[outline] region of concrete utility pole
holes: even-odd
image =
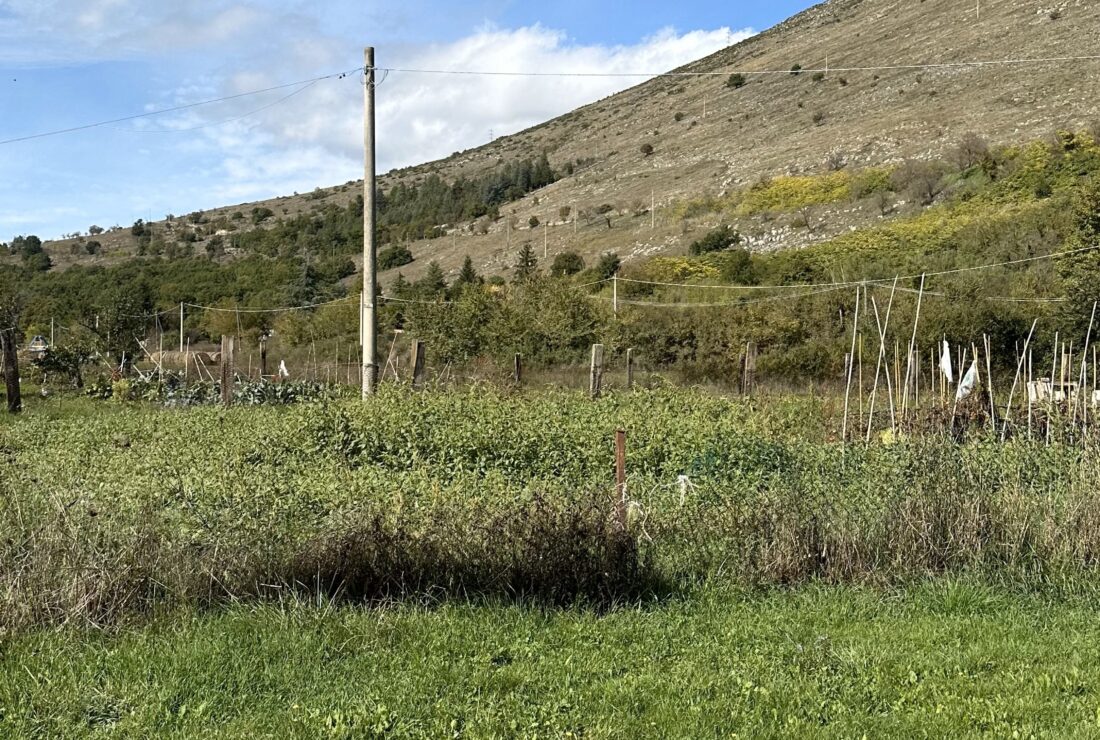
[[[361,303],[360,342],[363,350],[361,363],[362,395],[364,399],[374,393],[377,377],[376,350],[377,333],[376,298],[377,290],[375,224],[375,84],[374,47],[366,47],[365,52],[365,116],[364,123],[365,157],[364,198],[363,290]]]

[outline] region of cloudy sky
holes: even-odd
[[[0,0],[0,142],[282,85],[361,67],[363,45],[375,45],[379,67],[442,69],[593,72],[660,72],[702,57],[811,5],[811,0],[705,0],[613,2],[489,0],[330,0],[320,3],[298,0]],[[308,190],[362,177],[362,88],[358,73],[309,84],[31,141],[0,144],[0,242],[28,232],[51,238],[96,224],[104,227]],[[639,79],[453,77],[393,73],[378,87],[380,170],[432,160],[527,127],[636,83]]]

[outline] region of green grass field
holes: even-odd
[[[669,737],[1096,736],[1100,731],[1096,563],[1100,561],[1099,465],[1091,439],[1074,444],[991,440],[977,427],[960,439],[930,434],[841,447],[835,399],[784,397],[728,399],[697,391],[662,390],[610,395],[596,402],[572,392],[504,392],[483,388],[417,394],[389,388],[369,403],[332,401],[288,407],[166,410],[143,405],[70,399],[35,402],[24,417],[0,423],[0,736],[451,737]],[[628,430],[628,533],[619,530],[612,491],[613,433]]]
[[[626,607],[603,614],[580,610],[543,610],[505,604],[331,608],[303,604],[234,608],[210,614],[168,616],[150,626],[111,635],[44,631],[4,642],[0,686],[0,729],[7,736],[419,737],[1093,737],[1100,731],[1100,631],[1094,604],[1046,601],[964,582],[940,582],[897,592],[815,587],[758,595],[707,589],[681,601]]]

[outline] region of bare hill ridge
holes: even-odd
[[[764,177],[863,167],[945,155],[970,131],[997,143],[1015,143],[1043,137],[1060,128],[1079,128],[1100,116],[1100,60],[952,66],[963,62],[1084,56],[1095,53],[1095,37],[1100,28],[1100,5],[1082,0],[1003,0],[983,5],[979,19],[972,4],[948,0],[829,0],[757,36],[676,71],[714,74],[657,78],[530,129],[440,161],[391,172],[379,178],[384,190],[399,182],[418,183],[433,172],[447,180],[490,172],[504,162],[547,153],[556,169],[579,160],[587,164],[569,176],[502,209],[504,217],[492,224],[450,224],[448,237],[411,244],[416,261],[401,270],[415,278],[434,259],[452,274],[468,253],[481,271],[506,271],[523,241],[531,242],[540,257],[571,249],[588,258],[613,249],[628,259],[682,251],[709,224],[688,218],[673,203],[747,187]],[[766,220],[740,225],[755,249],[803,246],[886,216],[865,205],[838,206],[819,214],[820,228],[803,230]],[[207,211],[212,220],[257,207],[270,209],[279,218],[348,202],[360,189],[354,182],[313,193]],[[48,248],[59,265],[90,259],[112,261],[128,255],[129,230],[100,236],[105,253],[93,258],[71,255],[71,242],[52,243]],[[613,207],[611,222],[583,219],[573,224],[573,214],[606,204]],[[747,76],[742,88],[726,84],[735,71]],[[753,74],[791,69],[796,64],[806,70],[799,74]],[[190,228],[179,219],[166,227],[169,234]],[[540,219],[538,229],[528,227],[532,215]]]

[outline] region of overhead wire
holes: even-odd
[[[201,101],[169,107],[92,123],[0,140],[0,145],[5,145],[34,140],[71,133],[177,112],[228,101],[236,100],[257,95],[301,86],[331,79],[342,79],[353,73],[360,71],[364,67],[356,67],[351,69],[269,87]]]
[[[895,277],[881,277],[819,283],[810,283],[774,285],[723,285],[678,283],[640,280],[628,278],[617,278],[622,282],[665,287],[743,291],[764,290],[794,290],[806,288],[843,287],[854,287],[858,285],[873,283],[883,284],[892,281]],[[1017,265],[1055,259],[1100,249],[1100,245],[1093,245],[1084,247],[1032,257],[940,271],[928,271],[910,275],[896,276],[897,280],[913,280],[923,277],[928,278]]]
[[[229,124],[248,118],[278,106],[290,99],[311,88],[321,81],[315,80],[304,84],[300,88],[273,102],[243,114],[219,121],[212,122],[191,127],[175,129],[159,128],[133,129],[139,133],[180,133],[191,132]]]
[[[787,75],[794,73],[844,73],[890,71],[906,71],[961,68],[977,68],[999,66],[1019,66],[1100,61],[1100,54],[1048,57],[1031,57],[990,60],[967,60],[955,62],[934,62],[907,64],[879,65],[831,66],[815,68],[748,70],[736,70],[744,76]],[[378,71],[390,73],[465,76],[591,78],[670,78],[727,76],[731,73],[729,69],[718,71],[619,72],[593,72],[480,70],[385,67],[374,67]]]

